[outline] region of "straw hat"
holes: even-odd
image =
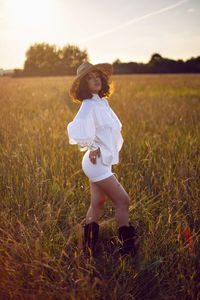
[[[76,92],[79,86],[80,80],[82,78],[88,73],[92,71],[97,70],[101,71],[106,78],[107,80],[112,75],[113,69],[112,65],[108,63],[105,63],[93,65],[92,64],[88,62],[84,62],[78,67],[77,72],[77,76],[72,84],[72,86],[70,90],[70,94],[75,100],[76,96]]]

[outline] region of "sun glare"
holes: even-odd
[[[24,26],[28,28],[34,28],[32,29],[40,28],[40,26],[47,24],[50,20],[49,8],[51,0],[7,0],[6,3],[6,11],[12,20],[14,24]]]

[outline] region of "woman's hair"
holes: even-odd
[[[80,81],[79,86],[75,93],[75,99],[82,101],[85,99],[93,98],[92,97],[93,95],[89,89],[87,80],[88,76],[88,74],[81,78]],[[98,70],[94,72],[97,72],[100,76],[102,84],[102,87],[98,94],[101,98],[110,96],[112,92],[111,89],[111,84],[109,84],[107,79],[101,71]]]

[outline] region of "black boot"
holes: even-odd
[[[84,225],[84,252],[88,253],[92,255],[95,255],[97,251],[97,249],[96,245],[98,240],[99,226],[97,223],[93,222],[86,225]]]
[[[120,253],[121,255],[125,255],[130,253],[134,257],[138,248],[138,237],[136,233],[135,229],[131,224],[128,226],[123,226],[119,228],[119,238],[121,242]]]

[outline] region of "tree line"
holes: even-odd
[[[118,58],[113,64],[115,74],[122,74],[143,73],[200,73],[200,56],[184,61],[180,59],[176,61],[171,59],[162,57],[159,53],[154,53],[147,64],[141,63],[131,62],[125,63],[121,62]]]
[[[56,45],[50,45],[46,43],[42,43],[38,44],[37,43],[29,47],[29,48],[26,52],[26,59],[24,63],[24,69],[14,69],[14,76],[51,76],[74,75],[78,66],[85,61],[89,60],[88,55],[86,50],[81,51],[78,46],[72,45],[67,45],[62,48],[57,48]]]
[[[50,45],[46,43],[37,44],[37,43],[30,46],[26,53],[26,58],[23,69],[15,69],[13,75],[14,77],[25,76],[52,76],[75,75],[78,66],[82,63],[89,60],[87,50],[82,50],[77,46],[68,44],[62,48],[58,48],[54,45]],[[122,74],[145,73],[200,73],[200,56],[184,61],[180,59],[176,61],[171,59],[162,57],[159,53],[154,53],[151,57],[148,63],[122,62],[118,59],[113,62],[114,74]]]

